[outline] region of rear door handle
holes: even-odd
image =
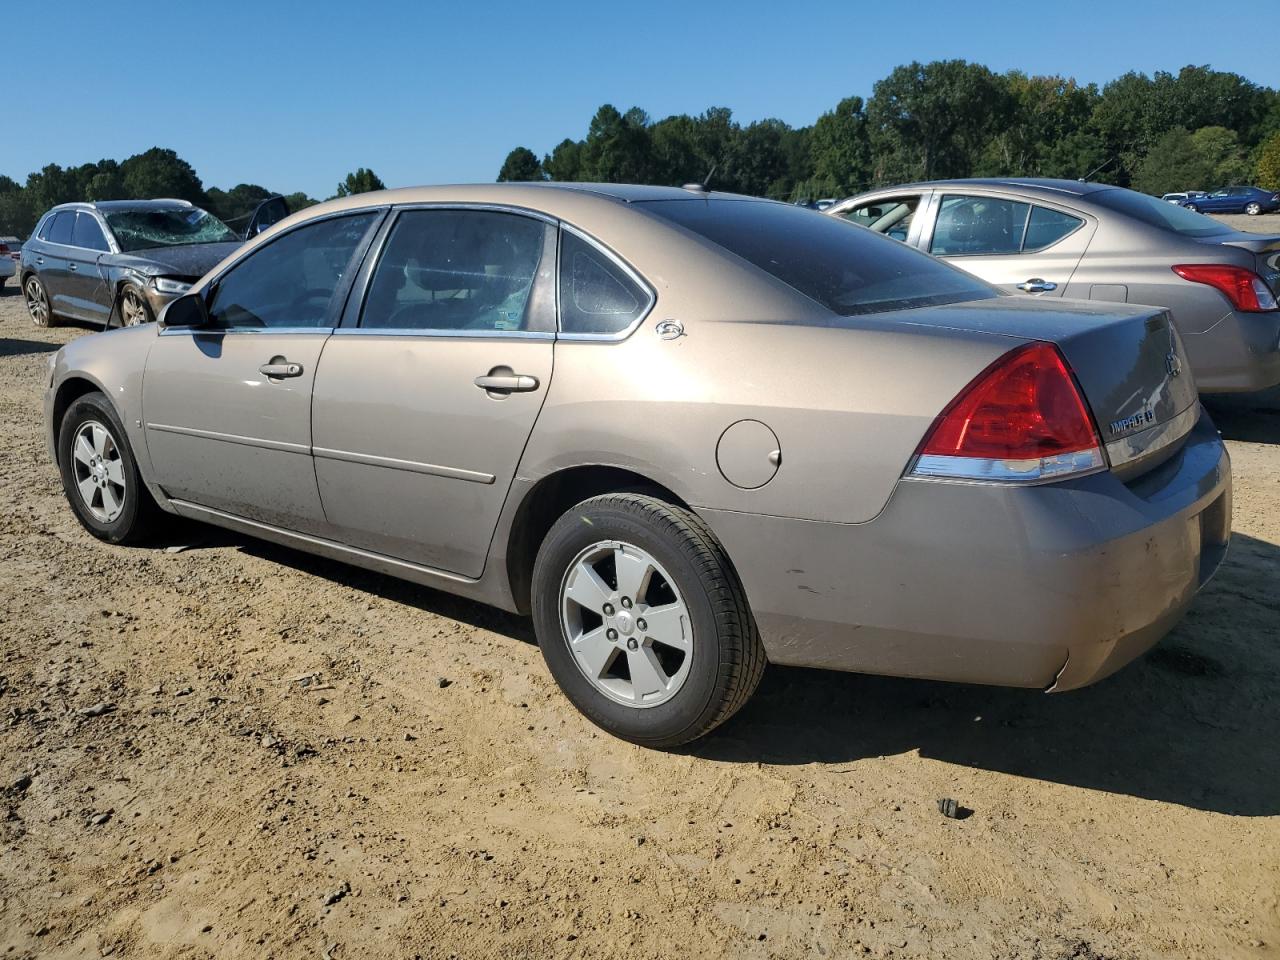
[[[1049,292],[1056,289],[1057,284],[1040,278],[1033,278],[1017,284],[1017,288],[1025,292],[1032,293]]]
[[[73,272],[77,270],[77,264],[69,262],[67,266],[69,270]]]
[[[301,376],[303,372],[303,368],[301,364],[286,361],[274,362],[262,364],[259,368],[260,373],[270,378],[289,378]]]
[[[478,387],[487,391],[504,393],[515,392],[528,392],[536,390],[539,385],[538,379],[532,376],[515,374],[501,375],[490,374],[474,378],[474,384]]]

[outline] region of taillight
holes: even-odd
[[[1212,286],[1224,294],[1236,310],[1247,312],[1264,312],[1277,310],[1277,302],[1275,296],[1262,278],[1252,271],[1238,266],[1215,264],[1187,264],[1172,266],[1173,271],[1185,280]]]
[[[3,243],[0,243],[0,255],[5,255],[10,254],[10,250],[7,244]]]
[[[1047,342],[1035,342],[1010,351],[985,370],[956,397],[935,421],[919,450],[910,473],[917,476],[975,480],[1036,481],[1096,470],[1105,466],[1099,435],[1074,379],[1057,347]]]

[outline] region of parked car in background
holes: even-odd
[[[1280,314],[1276,300],[1280,285],[1280,236],[1237,231],[1215,220],[1145,194],[1100,184],[1060,180],[947,180],[885,188],[845,200],[825,212],[923,249],[1012,293],[1158,305],[1169,309],[1184,340],[1200,390],[1209,393],[1261,390],[1280,384]]]
[[[604,730],[648,746],[669,747],[699,737],[736,712],[754,691],[767,662],[1068,691],[1102,678],[1147,649],[1172,627],[1224,557],[1230,526],[1230,467],[1223,443],[1199,403],[1180,340],[1162,308],[1002,297],[994,287],[906,246],[790,204],[678,188],[507,183],[366,193],[311,207],[258,238],[164,311],[160,323],[72,341],[51,358],[45,404],[48,437],[72,510],[90,533],[112,543],[136,542],[166,510],[530,614],[549,670],[571,701]]]
[[[2,289],[9,278],[15,276],[17,271],[17,259],[20,255],[21,240],[14,236],[2,236],[0,240],[0,289]]]
[[[1190,196],[1181,204],[1190,210],[1207,213],[1242,213],[1254,216],[1280,210],[1280,193],[1251,186],[1233,186],[1219,189],[1203,195],[1194,197]]]
[[[1208,196],[1207,192],[1201,191],[1189,191],[1187,192],[1181,192],[1167,193],[1161,196],[1162,200],[1179,205],[1183,205],[1186,201]]]
[[[29,314],[36,325],[48,326],[61,317],[109,326],[151,322],[166,305],[250,237],[283,217],[284,199],[277,197],[262,202],[244,232],[235,232],[211,214],[183,200],[125,200],[62,204],[45,213],[22,249],[19,271]]]

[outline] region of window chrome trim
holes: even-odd
[[[1106,444],[1107,455],[1113,467],[1129,464],[1182,439],[1192,431],[1199,419],[1201,406],[1197,401],[1175,417],[1135,434],[1110,441]]]
[[[312,327],[304,326],[259,327],[187,327],[162,327],[158,332],[158,336],[175,336],[184,335],[191,336],[260,335],[288,334],[292,335],[309,333],[313,334],[332,335],[336,328],[329,326]]]
[[[627,339],[640,327],[653,311],[657,302],[657,293],[644,277],[616,252],[589,234],[568,223],[560,221],[561,232],[569,232],[608,258],[648,296],[648,303],[633,322],[625,329],[612,334],[594,333],[565,333],[563,329],[559,296],[562,285],[561,277],[564,243],[560,242],[557,254],[556,287],[557,295],[557,339],[574,342],[619,342]]]
[[[383,328],[349,327],[337,327],[332,331],[335,336],[350,336],[357,335],[387,337],[426,337],[450,339],[519,339],[555,341],[556,334],[549,331],[460,330],[423,328]]]

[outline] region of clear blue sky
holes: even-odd
[[[562,3],[546,0],[465,2],[226,0],[41,0],[17,18],[5,17],[8,112],[0,141],[0,172],[18,179],[50,162],[68,165],[130,155],[155,145],[173,148],[194,166],[207,186],[229,187],[244,181],[325,198],[348,170],[370,166],[390,185],[493,180],[509,148],[523,144],[541,155],[566,136],[581,137],[598,105],[641,106],[654,118],[726,105],[741,122],[774,116],[794,125],[807,124],[848,94],[869,95],[874,82],[902,62],[961,57],[1003,70],[1062,74],[1101,84],[1130,69],[1149,73],[1195,63],[1240,73],[1260,84],[1280,87],[1280,46],[1214,25],[1214,8],[1199,2],[1072,4],[923,2],[716,2]]]

